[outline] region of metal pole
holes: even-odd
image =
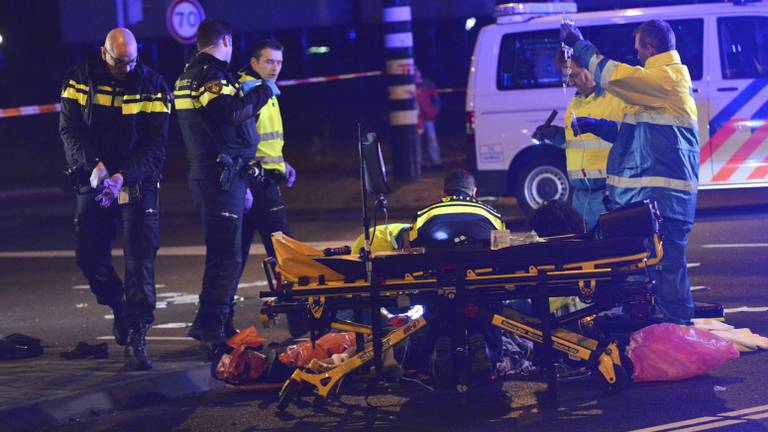
[[[418,112],[415,99],[413,48],[413,41],[410,0],[383,0],[383,14],[385,41],[386,72],[388,88],[390,136],[393,150],[393,165],[395,178],[404,181],[417,180],[421,175],[421,169],[417,156],[419,141],[417,130]]]

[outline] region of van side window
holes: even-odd
[[[717,19],[722,75],[723,79],[744,79],[764,77],[768,77],[768,17],[760,16],[740,16],[736,17],[722,17]]]
[[[554,65],[555,54],[560,46],[558,30],[537,31],[505,34],[502,39],[497,74],[497,89],[502,90],[527,89],[561,86],[564,74]],[[641,23],[630,23],[580,27],[584,37],[596,45],[601,54],[613,60],[632,65],[638,64],[634,43],[634,31]],[[681,56],[682,62],[688,66],[691,77],[694,81],[701,79],[703,74],[703,19],[688,19],[668,21],[676,33],[677,49]]]

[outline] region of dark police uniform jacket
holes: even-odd
[[[499,213],[491,207],[468,195],[453,195],[444,197],[438,202],[429,206],[417,213],[409,234],[410,244],[414,247],[439,248],[448,248],[462,244],[490,240],[490,231],[495,230],[504,230],[504,224]]]
[[[159,181],[164,160],[171,106],[171,97],[168,86],[161,76],[146,66],[139,64],[122,80],[118,80],[111,75],[102,59],[95,58],[71,69],[67,74],[62,87],[59,129],[70,170],[78,175],[78,184],[85,185],[92,170],[98,161],[102,161],[110,174],[122,173],[125,186],[133,186],[146,180]]]
[[[237,79],[226,71],[228,64],[207,53],[200,53],[194,56],[176,82],[174,90],[175,105],[182,134],[187,147],[190,164],[190,177],[202,177],[216,167],[216,159],[220,153],[253,161],[256,152],[258,139],[254,117],[273,95],[271,89],[266,86],[257,86],[247,94],[243,95]]]

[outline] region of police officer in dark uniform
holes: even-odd
[[[417,213],[408,235],[410,246],[431,249],[452,249],[479,244],[490,244],[491,231],[505,229],[501,216],[496,210],[476,199],[476,186],[474,177],[466,170],[454,170],[445,177],[443,189],[444,197],[436,203],[429,206]],[[457,379],[453,354],[455,347],[463,350],[466,340],[452,340],[450,335],[455,333],[451,319],[453,312],[452,306],[446,303],[425,311],[428,321],[436,324],[430,330],[430,339],[434,339],[434,348],[430,361],[430,369],[437,384],[442,387],[451,387]],[[470,384],[483,384],[488,382],[497,357],[501,350],[501,334],[499,329],[480,319],[468,319],[466,331],[468,335],[466,342],[470,361],[468,373]],[[486,309],[493,309],[498,305],[479,305]]]
[[[170,91],[162,77],[137,61],[137,43],[132,33],[123,27],[110,31],[101,50],[101,58],[95,58],[71,69],[64,80],[61,97],[60,133],[76,193],[76,254],[77,262],[99,303],[111,307],[114,315],[113,331],[117,344],[126,346],[125,357],[127,366],[140,370],[150,369],[152,364],[147,352],[145,337],[154,319],[155,299],[154,263],[159,239],[158,192],[165,151],[170,110]],[[120,222],[124,233],[125,276],[122,282],[112,265],[111,250]]]
[[[205,343],[219,342],[236,332],[233,323],[233,300],[237,287],[241,262],[241,229],[248,176],[253,174],[252,166],[258,142],[254,119],[260,109],[278,91],[273,82],[262,85],[240,85],[235,77],[227,72],[233,46],[231,26],[223,20],[207,19],[200,24],[196,38],[198,50],[176,82],[174,92],[178,119],[190,162],[189,183],[194,203],[202,215],[207,252],[199,308],[189,335]]]

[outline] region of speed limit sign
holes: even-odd
[[[205,13],[200,3],[196,0],[174,0],[169,6],[166,13],[166,21],[168,29],[172,37],[181,43],[188,44],[194,42],[197,31],[200,24],[205,18]]]

